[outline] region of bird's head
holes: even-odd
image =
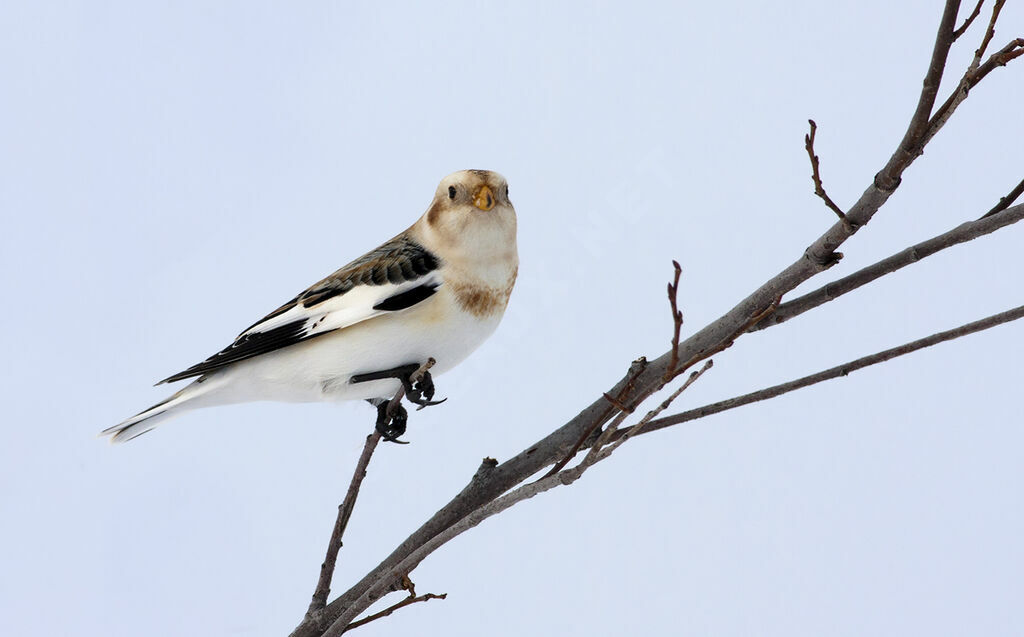
[[[424,217],[427,229],[435,240],[470,256],[474,253],[484,256],[489,254],[515,251],[516,223],[516,214],[509,197],[509,191],[506,179],[498,173],[485,170],[465,170],[450,174],[440,182],[430,207]]]

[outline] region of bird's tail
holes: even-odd
[[[196,400],[220,385],[217,378],[206,377],[198,379],[159,403],[114,426],[101,431],[100,436],[109,436],[111,441],[115,443],[126,442],[152,430],[161,423],[186,409],[197,407],[206,402]]]

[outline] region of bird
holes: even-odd
[[[366,400],[378,408],[376,429],[393,442],[405,431],[406,411],[392,399],[403,387],[410,401],[422,406],[435,404],[432,374],[443,374],[465,359],[495,331],[505,312],[518,275],[517,219],[505,177],[489,170],[463,170],[442,179],[426,212],[409,228],[311,286],[243,331],[231,344],[205,360],[160,381],[157,385],[192,379],[191,383],[157,404],[99,433],[114,442],[125,442],[150,431],[170,417],[195,408],[263,400],[295,402]],[[433,366],[417,380],[412,375],[433,358]]]

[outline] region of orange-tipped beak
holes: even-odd
[[[491,190],[487,185],[483,185],[475,193],[473,201],[474,205],[479,209],[485,211],[489,211],[495,206],[495,198]]]

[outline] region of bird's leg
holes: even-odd
[[[398,379],[401,381],[404,377],[403,387],[413,373],[421,366],[417,364],[410,364],[386,370],[353,375],[350,382],[354,384],[376,380],[391,379]]]
[[[408,415],[406,410],[399,402],[395,402],[392,406],[393,401],[383,400],[375,404],[378,412],[376,423],[376,429],[385,441],[400,443],[404,442],[397,439],[406,432]]]
[[[429,371],[424,371],[418,380],[413,383],[411,376],[422,366],[418,364],[410,364],[386,370],[355,375],[351,378],[351,383],[357,383],[383,379],[394,378],[400,381],[410,402],[416,404],[421,408],[439,404],[445,400],[432,401],[435,391],[435,387]]]

